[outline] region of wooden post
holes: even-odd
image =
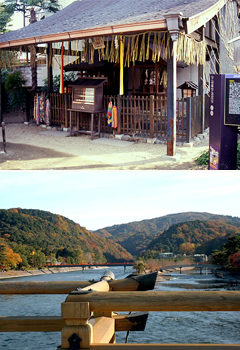
[[[70,110],[70,138],[72,135],[72,110]]]
[[[90,317],[90,311],[88,302],[65,302],[61,304],[62,314],[62,318],[66,322],[66,326],[62,330],[62,340],[61,347],[64,349],[70,349],[70,340],[73,335],[76,334],[76,336],[80,338],[80,348],[90,348],[93,341],[92,325],[87,322]]]
[[[90,127],[91,133],[91,140],[93,140],[93,127],[94,117],[94,113],[91,113],[91,123]]]
[[[4,153],[6,153],[6,146],[5,131],[5,123],[3,122],[1,123],[2,127],[2,131],[3,145]]]
[[[154,136],[154,96],[152,95],[150,95],[150,138],[153,138]]]
[[[187,106],[186,111],[186,142],[189,143],[190,143],[191,137],[191,99],[192,98],[188,97],[186,99]]]
[[[155,66],[155,92],[157,95],[159,91],[158,82],[158,65],[156,61]]]
[[[49,43],[47,47],[48,61],[48,92],[52,93],[53,91],[53,84],[52,67],[52,43]]]
[[[64,93],[64,111],[65,117],[64,115],[65,122],[64,122],[66,126],[67,124],[67,119],[68,119],[67,117],[68,113],[67,109],[68,109],[67,103],[68,101],[67,97],[67,93],[68,92]]]

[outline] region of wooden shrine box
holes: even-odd
[[[99,112],[103,110],[103,86],[104,82],[108,82],[106,77],[81,77],[73,83],[69,84],[69,87],[72,87],[72,109],[82,111],[82,112],[93,113]]]

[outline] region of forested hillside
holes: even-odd
[[[240,228],[240,218],[236,217],[227,216],[208,213],[190,212],[183,213],[172,214],[156,218],[112,226],[103,228],[94,232],[104,237],[109,237],[115,242],[119,243],[125,248],[133,255],[138,255],[144,250],[148,249],[148,245],[150,244],[152,240],[156,238],[164,232],[168,230],[171,226],[179,223],[193,221],[197,220],[201,221],[212,220],[219,220],[227,224],[235,226]]]
[[[13,250],[13,253],[19,254],[23,260],[30,264],[34,259],[43,261],[45,259],[65,261],[70,263],[91,262],[118,262],[132,259],[132,256],[120,245],[115,243],[110,240],[88,231],[86,228],[65,217],[40,210],[16,208],[18,209],[0,210],[0,244]]]
[[[236,234],[240,232],[240,228],[220,220],[208,220],[204,221],[196,220],[174,225],[173,225],[167,230],[162,233],[159,237],[155,239],[147,246],[147,250],[152,251],[162,252],[185,253],[193,253],[197,247],[208,244],[209,254],[211,249],[215,247],[214,243],[220,245],[220,241],[218,244],[217,238],[223,237]],[[200,247],[198,251],[202,253],[203,252]]]

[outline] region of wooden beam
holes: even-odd
[[[238,344],[106,344],[102,345],[92,345],[89,350],[187,350],[240,350],[240,345]]]
[[[206,10],[194,16],[189,18],[187,21],[187,33],[185,34],[189,34],[193,32],[204,25],[205,24],[215,16],[228,1],[229,0],[219,0],[218,2]]]
[[[93,327],[93,343],[110,343],[111,340],[115,333],[115,330],[114,319],[105,317],[97,317],[99,318],[94,318],[89,320],[89,322]]]
[[[77,288],[83,288],[92,284],[88,281],[60,281],[40,282],[42,281],[36,282],[27,282],[29,281],[19,282],[1,281],[0,286],[0,294],[68,294]]]
[[[66,299],[67,302],[89,302],[91,311],[149,311],[240,311],[240,291],[184,291],[166,292],[162,291],[128,292],[123,291],[121,292],[96,292],[83,295],[69,295]]]
[[[30,316],[17,316],[19,317],[11,316],[0,316],[0,332],[60,332],[66,324],[64,320],[59,316],[34,316],[36,317]]]
[[[147,31],[152,31],[156,30],[160,31],[163,30],[167,30],[165,18],[161,20],[147,21],[134,23],[122,24],[97,28],[86,29],[74,31],[45,35],[21,39],[17,39],[0,43],[0,48],[4,48],[17,47],[27,45],[35,45],[41,43],[49,43],[73,40],[82,39],[88,38],[96,36],[108,36],[120,34],[139,33]]]
[[[31,281],[31,282],[26,281],[22,282],[1,281],[0,286],[0,295],[3,294],[68,294],[78,288],[82,288],[89,287],[92,283],[88,281],[63,281],[35,282]],[[134,276],[129,278],[114,280],[108,282],[111,291],[125,291],[148,290],[153,289],[156,281],[157,273],[152,273],[150,274]]]

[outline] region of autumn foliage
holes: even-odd
[[[1,266],[6,269],[16,269],[18,265],[18,264],[22,262],[22,258],[21,257],[18,253],[14,253],[13,249],[9,248],[9,246],[5,244],[1,244],[2,251],[4,251],[4,255],[0,263]]]

